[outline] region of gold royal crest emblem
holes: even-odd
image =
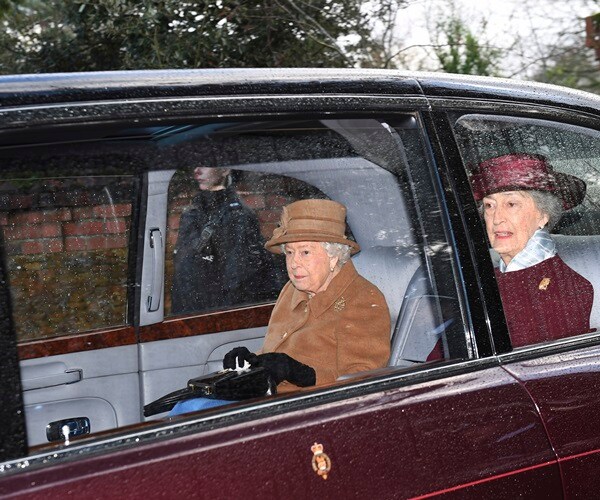
[[[315,442],[311,449],[313,453],[312,462],[312,467],[316,474],[326,480],[331,469],[331,461],[329,457],[324,453],[323,449],[323,445]]]

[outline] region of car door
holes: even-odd
[[[60,145],[68,153],[93,143],[93,150],[111,152],[96,163],[115,169],[126,166],[143,190],[136,197],[142,201],[130,270],[135,268],[128,305],[139,351],[139,412],[142,404],[164,391],[184,385],[189,374],[212,369],[229,346],[263,336],[272,303],[235,303],[225,308],[180,315],[169,312],[169,255],[179,236],[168,239],[182,218],[169,198],[182,160],[215,156],[213,167],[238,170],[239,194],[257,212],[265,230],[274,228],[282,206],[297,198],[325,197],[342,202],[348,209],[348,231],[363,248],[354,263],[361,274],[378,286],[388,301],[392,320],[390,365],[372,373],[354,374],[332,385],[238,403],[173,419],[161,414],[156,421],[81,438],[62,439],[61,444],[37,449],[1,464],[0,493],[16,496],[53,498],[70,494],[111,498],[117,495],[136,497],[199,495],[224,497],[236,494],[281,496],[292,491],[299,497],[365,496],[374,493],[387,497],[537,494],[559,495],[559,469],[536,407],[524,387],[500,366],[493,349],[475,263],[466,240],[484,246],[483,232],[467,235],[460,206],[447,189],[451,176],[445,171],[437,137],[424,134],[429,105],[410,81],[398,80],[341,87],[337,76],[320,88],[326,94],[306,97],[306,82],[293,86],[272,86],[272,74],[250,74],[240,83],[232,73],[218,89],[220,97],[162,99],[173,77],[164,74],[148,100],[118,102],[122,88],[89,117],[88,104],[56,107],[58,116],[39,112],[46,126],[90,121],[108,128],[101,140],[88,129],[74,146]],[[394,98],[359,93],[382,89],[394,84]],[[199,71],[189,92],[198,92],[207,76]],[[131,74],[113,75],[115,82],[130,81]],[[234,87],[231,98],[222,99],[222,93]],[[115,126],[115,117],[128,117]]]
[[[17,335],[28,442],[31,446],[54,440],[63,425],[80,426],[82,432],[103,430],[139,422],[138,362],[135,334],[127,309],[129,288],[128,262],[136,209],[134,205],[139,183],[128,171],[112,172],[104,163],[106,156],[81,148],[76,152],[63,144],[57,147],[38,144],[33,126],[30,134],[23,134],[24,147],[11,142],[2,149],[2,231],[7,278],[11,285],[12,316]]]
[[[600,382],[598,367],[600,361],[598,329],[600,323],[599,286],[600,227],[598,216],[598,173],[600,156],[600,138],[598,121],[595,117],[553,110],[536,110],[535,115],[528,115],[518,108],[513,110],[514,114],[482,111],[450,115],[465,163],[472,163],[475,157],[483,158],[519,151],[546,155],[558,171],[577,176],[586,183],[586,196],[580,206],[563,214],[552,235],[556,243],[558,254],[566,264],[590,282],[594,288],[594,298],[590,315],[590,331],[580,331],[578,335],[540,344],[527,345],[500,356],[501,364],[524,386],[538,406],[551,443],[559,461],[565,497],[592,496],[599,486],[594,472],[599,464],[598,415],[600,408],[597,387]]]

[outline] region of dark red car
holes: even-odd
[[[600,98],[561,88],[501,80],[441,75],[349,70],[200,70],[71,74],[0,77],[0,222],[3,244],[0,287],[0,343],[2,378],[0,492],[1,498],[263,498],[594,497],[600,485],[600,332],[600,174]],[[329,198],[347,205],[349,230],[363,250],[353,259],[358,270],[384,292],[392,315],[391,356],[388,367],[343,378],[332,385],[246,401],[176,417],[160,414],[144,418],[143,406],[186,385],[188,379],[220,369],[224,354],[237,345],[259,349],[285,271],[275,260],[269,290],[260,296],[230,295],[231,281],[225,278],[218,293],[206,291],[218,282],[202,283],[192,292],[215,300],[183,310],[176,308],[173,295],[181,216],[189,210],[197,190],[192,171],[199,165],[229,170],[237,195],[256,217],[261,238],[271,235],[284,205],[303,198]],[[512,348],[486,235],[469,182],[468,170],[483,159],[514,152],[543,153],[559,171],[579,176],[588,185],[585,201],[562,218],[553,235],[563,260],[592,283],[596,291],[590,321],[594,331],[556,341]],[[444,353],[432,357],[435,345]]]

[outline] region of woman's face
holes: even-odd
[[[299,290],[314,294],[324,291],[337,272],[336,265],[338,261],[338,257],[330,257],[319,242],[295,242],[285,244],[286,265],[289,278],[294,286]],[[330,272],[333,267],[334,272]]]
[[[484,216],[487,232],[492,248],[498,252],[505,264],[509,263],[526,245],[531,236],[548,222],[548,216],[539,210],[532,196],[526,191],[512,191],[496,193],[486,196],[483,200]]]
[[[193,172],[193,176],[199,186],[200,190],[209,191],[213,191],[220,190],[225,188],[225,180],[230,171],[229,169],[202,167],[196,167]]]

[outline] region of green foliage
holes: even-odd
[[[219,0],[197,1],[162,0],[50,0],[39,2],[0,0],[8,4],[1,22],[5,25],[0,32],[0,73],[11,73],[129,69],[245,67],[355,66],[375,49],[369,41],[371,21],[361,13],[362,0]]]
[[[499,50],[482,44],[458,16],[452,15],[449,19],[439,22],[437,26],[438,38],[443,39],[433,49],[443,71],[449,73],[467,74],[487,76],[494,76],[501,54]]]
[[[590,16],[595,30],[596,32],[600,31],[600,13],[598,13],[591,16]]]
[[[576,44],[576,46],[566,47],[560,53],[546,60],[542,68],[533,76],[533,80],[569,87],[600,94],[600,71],[598,67],[599,62],[594,59],[594,52]]]

